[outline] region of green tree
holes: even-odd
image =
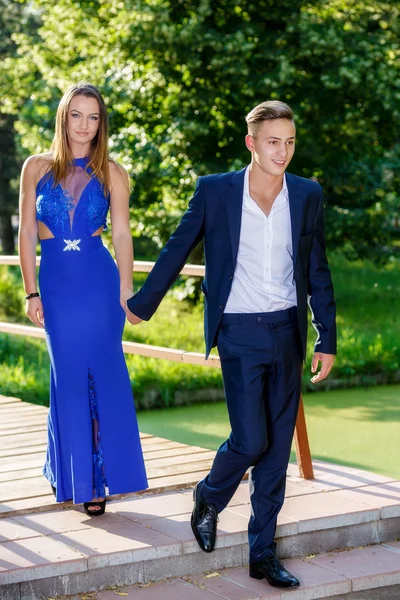
[[[17,194],[15,188],[12,184],[14,178],[16,177],[19,164],[16,154],[14,135],[14,118],[10,115],[0,115],[0,237],[2,250],[4,254],[14,254],[15,248],[14,233],[12,223],[12,215],[16,212],[17,198]]]
[[[19,166],[14,137],[14,125],[15,117],[5,111],[0,116],[0,237],[3,253],[8,254],[13,254],[15,249],[14,236],[11,219],[12,215],[15,211],[16,207],[17,197],[15,189],[12,185],[12,181],[16,177]],[[12,32],[18,28],[19,6],[4,0],[0,0],[0,61],[5,59],[6,56],[11,55],[15,52],[15,46],[11,39]]]
[[[17,127],[24,147],[31,152],[47,146],[51,138],[55,107],[60,94],[71,82],[86,79],[100,86],[110,107],[112,154],[126,166],[133,176],[132,219],[137,235],[147,235],[160,244],[165,241],[185,207],[197,175],[242,167],[250,159],[244,145],[244,115],[257,103],[271,97],[289,102],[296,112],[299,143],[291,171],[307,177],[316,177],[323,184],[327,206],[327,231],[330,247],[339,247],[352,256],[371,256],[378,260],[387,259],[395,250],[393,242],[399,231],[396,221],[400,206],[398,135],[400,120],[400,17],[398,3],[351,0],[309,3],[304,0],[260,1],[243,0],[240,5],[224,0],[155,0],[151,2],[106,0],[80,2],[37,0],[35,5],[43,22],[36,40],[28,32],[15,36],[21,58],[4,63],[0,76],[23,79],[29,83],[7,102],[19,107]]]
[[[28,3],[18,1],[0,0],[0,63],[2,67],[0,71],[0,88],[2,92],[0,98],[0,237],[3,254],[13,254],[15,250],[14,232],[12,225],[12,215],[17,212],[18,194],[18,177],[24,152],[21,148],[20,139],[15,129],[18,125],[17,98],[22,98],[24,103],[29,103],[32,89],[29,81],[26,88],[22,84],[25,80],[20,80],[17,72],[13,72],[13,65],[19,63],[17,37],[22,31],[34,41],[37,27],[37,18],[35,12]]]

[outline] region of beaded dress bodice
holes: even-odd
[[[54,237],[75,239],[93,235],[100,227],[107,228],[106,222],[109,206],[109,196],[105,196],[103,186],[97,178],[92,175],[92,170],[88,167],[89,157],[74,159],[66,179],[54,187],[54,179],[51,173],[43,176],[36,186],[36,218],[47,226]]]

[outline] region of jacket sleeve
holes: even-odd
[[[200,176],[197,181],[195,192],[184,215],[176,230],[171,236],[161,252],[159,257],[141,289],[127,301],[128,309],[137,316],[144,320],[149,320],[153,315],[167,292],[177,278],[193,248],[200,242],[204,234],[204,224],[205,206],[202,179]]]
[[[313,351],[331,354],[336,354],[336,306],[331,276],[326,255],[324,225],[324,214],[322,189],[320,187],[320,197],[314,225],[314,230],[308,273],[308,286],[309,304],[312,314],[312,324],[318,335],[317,340]]]

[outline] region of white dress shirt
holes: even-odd
[[[224,313],[243,313],[272,312],[289,308],[297,305],[297,297],[293,274],[293,256],[291,224],[288,192],[285,175],[282,189],[274,201],[268,217],[251,197],[249,187],[249,167],[247,167],[244,179],[244,185],[242,215],[237,261],[231,290]]]

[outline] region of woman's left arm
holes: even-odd
[[[122,308],[126,311],[126,300],[133,295],[133,248],[132,239],[129,222],[129,201],[130,191],[129,178],[125,170],[117,164],[110,162],[110,180],[111,184],[110,207],[112,234],[112,241],[116,257],[120,278],[120,300]]]

